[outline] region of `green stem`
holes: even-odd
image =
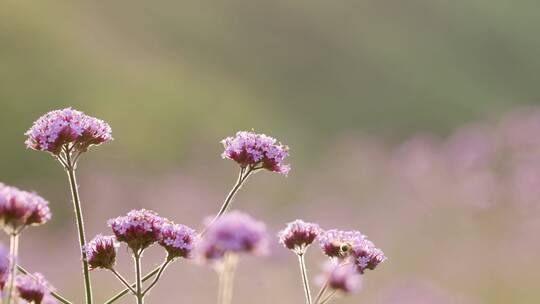
[[[299,253],[301,254],[297,254],[301,273],[304,290],[307,304],[312,304],[312,300],[310,288],[305,261],[304,253]]]
[[[92,290],[89,271],[89,267],[85,249],[84,251],[84,246],[86,242],[85,232],[83,218],[81,205],[75,173],[75,164],[76,163],[72,162],[69,150],[66,149],[66,153],[65,153],[67,164],[66,171],[67,171],[70,184],[73,202],[74,206],[74,210],[76,217],[80,249],[82,260],[82,267],[83,271],[84,279],[86,302],[88,304],[92,304]]]
[[[110,269],[113,273],[120,281],[122,283],[134,294],[136,293],[135,291],[130,285],[124,277],[113,268]]]
[[[52,296],[62,303],[65,304],[72,304],[72,302],[68,300],[56,292],[55,292],[49,288],[49,290]],[[19,265],[17,265],[17,271],[25,275],[28,275],[37,280],[38,279],[21,266]]]
[[[137,304],[143,304],[143,299],[144,297],[142,291],[142,279],[141,262],[141,258],[142,250],[139,252],[134,254],[136,273],[136,290]]]
[[[150,285],[144,290],[142,295],[143,297],[156,285],[162,274],[166,268],[173,260],[172,258],[167,257],[166,261],[163,263],[158,272],[156,276]]]
[[[128,293],[130,290],[127,288],[119,292],[104,303],[105,304],[111,304],[118,300]],[[142,279],[143,282],[147,281],[158,273],[162,266],[161,264],[145,276]],[[136,283],[134,283],[130,285],[132,288],[136,288]]]
[[[6,297],[7,297],[6,303],[10,304],[13,298],[15,281],[17,269],[16,264],[17,266],[18,249],[19,237],[17,233],[11,233],[10,236],[10,273],[9,277],[7,293]]]

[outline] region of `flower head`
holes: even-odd
[[[166,221],[164,218],[158,216],[155,212],[144,209],[139,210],[131,210],[126,216],[122,216],[109,220],[108,224],[112,229],[118,241],[127,243],[128,246],[135,252],[146,248],[159,240],[161,228]]]
[[[363,274],[366,269],[374,270],[377,266],[379,264],[383,262],[387,259],[383,251],[377,248],[370,242],[363,242],[354,246],[351,251],[351,257],[356,268],[359,273]]]
[[[222,258],[227,252],[242,253],[264,253],[267,249],[266,227],[263,223],[255,220],[248,215],[237,211],[233,211],[224,215],[209,227],[200,247],[203,256],[207,259],[214,260]]]
[[[87,115],[82,112],[70,108],[66,108],[61,110],[55,110],[47,113],[39,118],[25,134],[27,136],[26,145],[31,149],[43,151],[47,151],[55,155],[60,154],[62,147],[67,144],[72,144],[73,149],[79,152],[84,152],[92,145],[98,145],[112,139],[110,126],[105,122],[96,118]]]
[[[330,257],[343,258],[348,257],[353,247],[357,244],[365,242],[369,242],[363,234],[358,231],[345,231],[333,229],[321,233],[318,238],[321,248],[326,255]]]
[[[87,260],[91,270],[98,268],[111,269],[114,265],[116,261],[117,250],[119,246],[119,244],[115,236],[104,236],[99,234],[85,246]]]
[[[329,262],[326,267],[325,272],[322,278],[327,280],[328,284],[328,288],[332,290],[339,291],[345,293],[353,293],[358,291],[361,287],[361,276],[355,269],[352,265],[348,264],[340,264],[333,262]]]
[[[287,248],[295,251],[298,253],[303,253],[308,246],[316,239],[320,232],[320,228],[317,224],[311,223],[307,223],[301,220],[295,220],[287,225],[287,227],[279,233],[279,240],[281,244]]]
[[[16,289],[18,294],[20,298],[30,303],[41,304],[49,303],[53,303],[57,302],[52,298],[50,291],[52,287],[45,279],[42,274],[36,273],[32,276],[28,275],[21,275],[17,276],[16,281]]]
[[[169,258],[183,257],[184,258],[190,258],[196,242],[198,238],[196,231],[184,225],[171,223],[166,223],[162,226],[158,244],[165,248],[169,255]]]
[[[45,224],[44,223],[51,219],[51,213],[47,201],[35,193],[28,192],[20,190],[14,187],[8,186],[0,183],[0,225],[9,233],[19,233],[25,226]]]
[[[10,270],[9,269],[10,260],[8,251],[7,250],[4,246],[0,244],[0,291],[3,290],[6,283],[8,279]]]
[[[262,134],[257,134],[253,132],[241,131],[236,133],[236,137],[228,137],[222,140],[225,149],[222,155],[223,158],[228,158],[234,160],[243,167],[251,166],[255,167],[259,165],[263,168],[271,171],[281,173],[286,175],[290,170],[290,166],[283,163],[288,154],[288,147],[276,142],[276,139]]]

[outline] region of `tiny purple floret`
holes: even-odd
[[[122,216],[109,220],[108,224],[111,228],[118,241],[124,242],[136,253],[146,248],[159,240],[162,225],[167,221],[159,216],[155,212],[144,209],[139,210],[131,210],[126,216]]]
[[[295,220],[287,225],[285,229],[279,232],[279,242],[285,247],[294,251],[298,254],[304,253],[307,247],[316,239],[320,232],[320,228],[319,225],[312,223],[308,223],[301,220]]]
[[[120,244],[118,242],[115,236],[104,236],[99,234],[85,246],[87,256],[87,260],[91,270],[98,268],[111,269],[114,267],[116,260],[117,250]]]
[[[162,225],[158,243],[163,247],[164,247],[168,254],[168,258],[178,258],[176,257],[190,258],[196,242],[198,238],[196,231],[184,225],[171,223],[169,222]]]
[[[222,140],[225,149],[221,157],[231,159],[239,163],[242,167],[246,167],[250,166],[255,167],[259,166],[270,171],[287,175],[290,170],[290,165],[284,164],[284,160],[288,155],[288,147],[279,143],[273,138],[262,134],[258,134],[248,131],[240,131],[233,137],[228,137]]]
[[[40,117],[25,134],[28,137],[26,141],[27,147],[36,150],[47,151],[55,155],[59,155],[63,147],[67,144],[71,144],[74,150],[78,152],[84,152],[92,145],[98,145],[112,139],[111,130],[110,126],[105,122],[101,120],[87,115],[82,112],[69,108],[51,111]]]

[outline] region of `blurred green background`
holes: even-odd
[[[278,206],[269,216],[270,227],[279,228],[281,223],[301,216],[308,185],[298,194],[298,187],[314,175],[323,175],[321,162],[334,169],[331,159],[340,148],[340,139],[367,135],[379,138],[394,145],[420,132],[447,136],[463,124],[499,115],[519,105],[539,103],[540,47],[539,1],[473,0],[313,1],[5,1],[0,2],[0,128],[2,132],[0,181],[39,191],[51,201],[56,216],[48,229],[33,238],[51,233],[60,243],[67,232],[75,247],[69,198],[62,170],[47,154],[24,150],[24,133],[36,118],[49,110],[70,106],[110,122],[115,140],[86,154],[81,165],[82,181],[93,185],[82,192],[88,198],[105,200],[99,205],[87,204],[85,208],[102,217],[89,224],[90,234],[105,230],[104,220],[132,208],[149,205],[133,189],[145,184],[162,196],[160,185],[169,183],[168,189],[184,182],[182,189],[194,193],[176,209],[164,206],[174,198],[152,201],[154,208],[176,213],[194,227],[205,214],[211,214],[234,177],[235,166],[219,160],[220,148],[219,140],[243,128],[271,134],[291,147],[293,171],[286,181],[271,175],[253,184]],[[431,270],[423,270],[429,288],[466,296],[447,303],[539,303],[540,297],[528,278],[510,283],[487,270],[473,286],[453,276],[433,278]],[[410,258],[415,253],[388,241],[386,245],[396,252],[376,284],[382,285],[399,270],[404,275],[415,268],[411,265],[398,268],[399,256]],[[499,233],[490,227],[501,221],[497,213],[485,215],[472,229],[473,233]],[[366,284],[366,296],[374,303],[410,303],[401,298],[381,299],[373,283]],[[52,281],[75,299],[81,293],[58,273],[51,273]],[[372,223],[370,236],[383,226],[386,209],[394,205],[388,205],[371,215],[380,223]],[[211,303],[214,295],[206,293],[190,298],[193,303]],[[283,304],[302,301],[291,275],[293,299],[283,299]],[[77,274],[76,250],[70,249],[74,256],[68,265]],[[446,303],[439,298],[409,302],[414,303]],[[238,302],[253,303],[253,297],[238,295]],[[360,196],[353,196],[366,208],[374,208]],[[264,219],[267,209],[250,209]],[[113,211],[105,208],[116,201],[122,206]],[[501,263],[511,263],[518,257],[508,256]],[[337,153],[345,168],[347,157]],[[64,253],[58,251],[54,269]],[[100,279],[109,280],[108,275],[96,274]],[[279,211],[290,210],[286,219]],[[247,198],[258,200],[254,191]],[[334,189],[332,180],[323,184]],[[55,250],[52,240],[46,249]],[[194,204],[201,212],[190,211]],[[354,301],[364,302],[361,294]],[[99,299],[112,293],[108,289]],[[335,218],[327,223],[341,223]],[[145,182],[158,179],[150,186]]]

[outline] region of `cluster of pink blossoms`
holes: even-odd
[[[63,147],[67,144],[71,144],[74,149],[79,152],[84,152],[92,145],[98,145],[112,139],[110,126],[105,122],[101,120],[87,115],[82,112],[67,107],[66,109],[51,111],[40,117],[25,134],[28,136],[26,143],[29,148],[36,150],[47,151],[55,155],[60,154]]]
[[[32,275],[21,275],[17,276],[16,284],[16,288],[18,296],[22,299],[29,303],[42,304],[53,304],[58,303],[51,294],[52,287],[45,279],[42,274],[36,273]]]
[[[92,270],[97,268],[112,269],[116,262],[116,258],[117,250],[120,245],[117,240],[115,236],[104,236],[99,233],[96,237],[87,244],[86,244],[84,248],[86,251],[88,263],[91,271]]]
[[[35,193],[25,191],[0,183],[0,226],[9,234],[18,234],[25,226],[40,225],[46,223],[51,217],[51,213],[47,201]]]
[[[200,254],[206,259],[211,260],[219,260],[227,253],[238,253],[265,254],[268,249],[268,240],[266,236],[266,228],[264,223],[258,221],[246,214],[238,211],[233,211],[224,215],[218,220],[208,227],[207,232],[199,247]]]
[[[323,253],[331,259],[330,263],[325,269],[325,275],[329,287],[333,289],[348,293],[358,290],[360,286],[360,281],[359,276],[364,273],[366,269],[374,270],[378,265],[387,259],[382,250],[378,249],[367,237],[358,231],[345,231],[334,229],[325,231],[319,228],[318,224],[308,223],[301,220],[297,220],[288,224],[286,228],[279,233],[279,240],[282,245],[300,255],[304,254],[308,246],[317,240]]]
[[[284,160],[288,155],[288,147],[277,143],[276,139],[262,134],[257,134],[253,132],[244,131],[240,131],[233,137],[228,137],[222,140],[225,150],[221,157],[232,159],[238,163],[243,167],[251,166],[253,168],[261,167],[267,170],[287,175],[290,170],[290,165],[284,164]]]

